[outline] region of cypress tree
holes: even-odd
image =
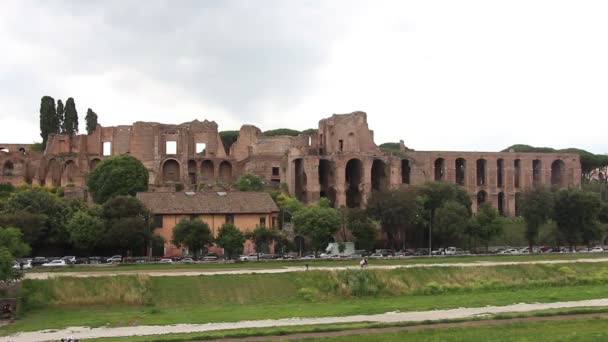
[[[61,99],[57,100],[56,121],[58,123],[57,127],[57,131],[54,133],[63,133],[65,132],[64,111],[64,107],[63,103]]]
[[[64,125],[65,129],[64,134],[75,135],[78,131],[78,116],[74,100],[71,96],[66,102],[65,107],[64,121]]]
[[[85,118],[86,122],[86,126],[87,134],[91,134],[92,131],[94,131],[98,123],[97,121],[98,117],[96,113],[90,108],[88,108],[87,113]]]
[[[56,112],[55,101],[52,97],[48,96],[44,96],[41,98],[40,113],[40,134],[43,140],[42,145],[44,150],[48,139],[48,135],[55,132],[57,128],[55,124]]]

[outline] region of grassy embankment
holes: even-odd
[[[578,263],[565,265],[523,265],[488,267],[417,268],[390,270],[311,271],[294,273],[226,275],[179,277],[152,277],[141,275],[87,278],[58,277],[45,280],[24,280],[22,288],[22,311],[17,323],[0,328],[0,334],[23,331],[79,325],[94,326],[115,326],[141,324],[200,323],[270,318],[332,316],[381,313],[394,310],[411,311],[468,306],[505,305],[520,302],[548,302],[608,297],[608,265],[604,263]]]
[[[288,267],[305,267],[306,263],[311,267],[330,267],[359,266],[359,260],[341,259],[337,260],[319,259],[311,260],[273,260],[265,261],[201,263],[195,264],[128,264],[106,265],[77,265],[69,267],[61,267],[47,268],[39,267],[27,272],[106,272],[164,270],[207,270],[212,271],[242,269],[248,270],[265,269],[276,269]],[[500,255],[479,255],[443,257],[439,256],[429,257],[411,257],[399,259],[369,259],[371,265],[403,265],[449,263],[492,262],[518,262],[552,260],[566,260],[608,258],[608,254],[600,253],[568,253],[564,254],[558,253],[550,253],[546,254]]]

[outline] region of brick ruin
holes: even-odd
[[[420,185],[434,180],[460,184],[470,194],[475,212],[479,204],[488,201],[504,215],[513,216],[518,212],[518,194],[535,185],[559,187],[580,187],[581,171],[579,155],[569,153],[464,152],[420,151],[407,150],[403,144],[397,153],[383,153],[375,143],[372,130],[368,129],[366,112],[355,112],[348,114],[335,114],[319,122],[318,132],[296,136],[265,136],[259,128],[249,125],[242,126],[237,141],[227,148],[223,145],[215,121],[195,121],[176,125],[137,121],[133,125],[108,127],[98,126],[90,135],[50,135],[45,152],[32,152],[29,144],[0,144],[0,182],[63,186],[79,189],[84,187],[86,173],[93,169],[97,163],[111,155],[129,154],[139,159],[150,172],[150,191],[174,191],[176,182],[191,190],[229,188],[241,174],[251,173],[262,177],[269,184],[278,185],[285,182],[290,193],[302,201],[311,202],[325,196],[337,207],[364,207],[372,191]]]

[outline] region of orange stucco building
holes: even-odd
[[[176,247],[171,242],[174,227],[182,220],[188,220],[197,218],[208,224],[215,238],[220,228],[225,222],[230,222],[244,232],[253,230],[257,225],[264,225],[273,229],[278,227],[278,221],[279,209],[268,193],[260,192],[238,192],[152,192],[138,193],[137,196],[154,215],[156,228],[154,233],[165,238],[164,255],[168,257],[181,256],[187,252],[185,248]],[[255,253],[255,245],[250,241],[245,241],[243,254]],[[213,245],[208,251],[223,255],[223,249]]]

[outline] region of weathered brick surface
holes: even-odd
[[[311,135],[265,137],[259,128],[249,125],[242,126],[239,137],[227,154],[218,133],[218,125],[212,121],[194,121],[177,125],[171,125],[151,122],[135,122],[132,126],[99,127],[90,134],[74,136],[50,135],[45,153],[29,151],[28,144],[0,144],[0,182],[66,185],[72,182],[76,187],[84,185],[85,174],[97,163],[104,159],[103,146],[105,142],[111,143],[111,155],[127,153],[141,160],[149,171],[151,189],[161,191],[175,188],[174,183],[181,183],[193,190],[195,184],[205,183],[205,189],[217,189],[229,186],[242,174],[253,173],[272,183],[286,183],[290,193],[304,201],[314,201],[327,196],[337,207],[349,205],[365,206],[372,191],[418,185],[440,178],[444,181],[462,185],[471,196],[476,211],[478,200],[489,201],[507,215],[516,214],[516,195],[536,184],[545,186],[580,187],[581,169],[578,155],[565,153],[450,152],[444,151],[407,151],[404,147],[399,156],[382,153],[375,143],[364,112],[356,112],[348,114],[335,114],[319,122],[318,131]],[[176,153],[167,153],[167,142],[176,142]],[[205,152],[196,153],[196,143],[205,145]],[[457,170],[457,160],[464,160],[462,170]],[[409,171],[403,172],[402,165],[409,165]],[[1,152],[3,147],[10,152]],[[517,160],[520,168],[515,167]]]

